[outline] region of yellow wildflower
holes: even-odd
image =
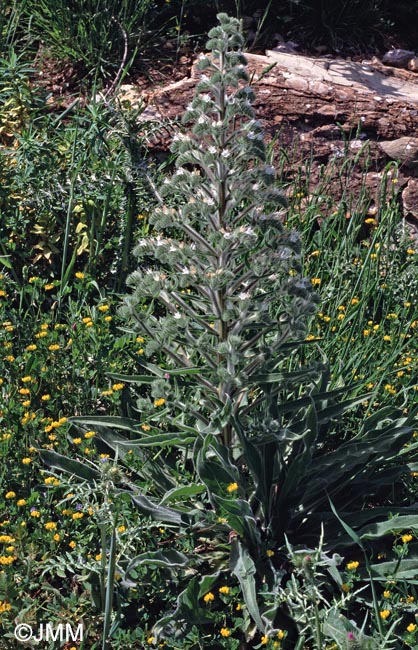
[[[212,592],[208,592],[203,598],[204,602],[207,604],[214,600],[215,598],[214,594]]]
[[[346,565],[347,570],[356,570],[359,566],[359,562],[357,561],[352,561]]]
[[[238,490],[239,487],[237,483],[235,482],[231,483],[227,486],[227,491],[230,493],[232,493]]]

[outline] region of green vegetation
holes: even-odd
[[[169,36],[171,3],[116,3],[115,21],[133,37],[125,60],[123,41],[111,43],[109,20],[89,21],[99,5],[93,3],[75,34],[61,5],[17,2],[2,18],[0,74],[0,457],[0,649],[21,647],[13,632],[18,622],[32,626],[35,635],[42,623],[84,625],[84,639],[66,645],[77,650],[164,648],[347,650],[351,648],[399,650],[417,645],[418,519],[415,506],[418,471],[417,383],[418,272],[416,244],[402,228],[396,197],[397,165],[385,169],[378,205],[372,205],[365,189],[355,203],[350,193],[352,161],[348,155],[339,167],[341,196],[331,195],[326,176],[312,194],[307,169],[289,186],[284,179],[288,152],[274,160],[255,116],[238,20],[221,13],[209,34],[210,55],[199,58],[202,76],[172,143],[172,160],[159,168],[144,144],[155,126],[110,96],[98,100],[95,87],[119,81],[133,63],[133,53],[160,20],[162,33]],[[44,29],[50,56],[82,59],[81,75],[92,97],[51,113],[45,91],[36,84],[31,60],[37,30]],[[56,648],[55,640],[43,640],[46,650]],[[189,6],[182,2],[177,27]],[[102,50],[90,46],[101,38]]]

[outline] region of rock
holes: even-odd
[[[394,49],[385,53],[382,59],[382,61],[385,65],[389,65],[395,67],[402,68],[406,69],[410,60],[415,57],[415,52],[407,50],[399,49]]]
[[[410,137],[401,137],[391,141],[382,141],[378,143],[381,150],[394,160],[398,160],[405,165],[418,166],[418,138]]]
[[[418,57],[414,57],[408,61],[408,69],[413,72],[418,72]]]
[[[418,179],[414,178],[411,178],[402,193],[402,200],[403,206],[404,216],[412,218],[415,220],[418,220]]]

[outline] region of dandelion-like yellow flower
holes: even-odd
[[[359,566],[359,562],[357,561],[352,561],[346,565],[347,570],[356,570]]]
[[[228,493],[232,493],[238,490],[239,488],[238,484],[235,482],[228,484],[227,489]]]
[[[385,620],[389,617],[391,613],[390,610],[384,609],[386,610],[381,610],[379,614],[382,619]]]
[[[154,401],[154,406],[157,407],[164,405],[166,401],[165,398],[159,398]]]
[[[57,528],[57,524],[54,522],[47,522],[44,526],[46,530],[55,530]]]
[[[412,623],[411,623],[407,626],[406,630],[410,633],[412,633],[416,630],[417,626],[416,624]]]
[[[60,346],[57,344],[53,344],[49,346],[48,345],[48,350],[52,351],[56,351],[60,349]]]
[[[222,637],[226,638],[230,636],[231,635],[231,631],[227,628],[221,628],[220,633]]]
[[[410,534],[404,534],[401,538],[403,543],[406,544],[413,540],[413,536]]]
[[[321,284],[321,279],[319,278],[313,278],[311,279],[311,283],[313,286],[317,286]]]
[[[88,431],[84,434],[84,438],[87,439],[89,439],[95,436],[95,432],[93,431]]]
[[[214,594],[212,592],[208,592],[203,598],[203,601],[207,604],[214,600],[215,598]]]
[[[29,465],[32,461],[32,459],[28,457],[26,457],[22,459],[22,464],[27,465]]]
[[[84,279],[85,278],[85,274],[82,272],[76,272],[75,275],[76,278],[80,280]]]
[[[221,586],[219,589],[219,593],[228,595],[230,591],[230,589],[229,587],[225,585],[226,586]]]
[[[26,505],[27,501],[24,499],[19,499],[16,503],[16,504],[18,507],[22,507]]]
[[[11,604],[6,601],[0,601],[0,613],[2,613],[7,612],[11,610]]]
[[[264,645],[268,644],[269,640],[269,637],[265,635],[264,634],[261,638],[261,644]]]
[[[286,634],[283,630],[279,629],[278,633],[277,634],[278,639],[280,640],[284,639]]]
[[[72,540],[73,541],[68,542],[70,543],[68,544],[70,548],[74,549],[76,546],[76,542]]]
[[[13,491],[8,491],[5,496],[6,499],[12,499],[16,497],[16,493]]]
[[[391,595],[391,592],[388,590],[386,590],[383,592],[383,596],[385,599],[389,599]]]
[[[109,309],[109,305],[100,305],[98,308],[99,311],[104,312],[108,311]]]

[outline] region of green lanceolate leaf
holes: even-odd
[[[39,454],[43,462],[51,468],[66,472],[83,480],[92,481],[98,480],[100,477],[100,473],[96,470],[85,464],[67,457],[61,455],[53,451],[45,450],[40,450]]]
[[[168,491],[160,501],[159,506],[169,502],[174,501],[185,499],[204,493],[206,489],[204,485],[192,484],[187,486],[177,487],[172,489]]]
[[[358,532],[359,537],[362,539],[377,539],[385,535],[396,533],[394,532],[400,533],[404,531],[413,531],[416,535],[418,532],[418,515],[411,514],[409,515],[401,515],[397,514],[386,521],[378,522],[362,527]]]
[[[253,561],[248,552],[237,538],[232,541],[231,548],[230,567],[233,574],[238,578],[241,588],[244,600],[250,614],[260,631],[265,632],[265,627],[264,622],[262,621],[258,605],[255,580],[256,569]]]
[[[100,426],[107,426],[122,430],[139,433],[140,423],[135,419],[118,416],[76,416],[69,418],[69,421],[77,425]]]
[[[150,516],[153,520],[164,523],[170,523],[180,525],[187,525],[189,519],[187,515],[179,511],[159,505],[144,495],[132,495],[131,498],[136,507],[144,514]]]
[[[174,549],[168,549],[164,551],[160,550],[152,552],[147,552],[137,556],[130,561],[125,572],[125,579],[129,579],[131,572],[138,566],[146,565],[166,567],[173,567],[184,568],[190,564],[190,558]]]

